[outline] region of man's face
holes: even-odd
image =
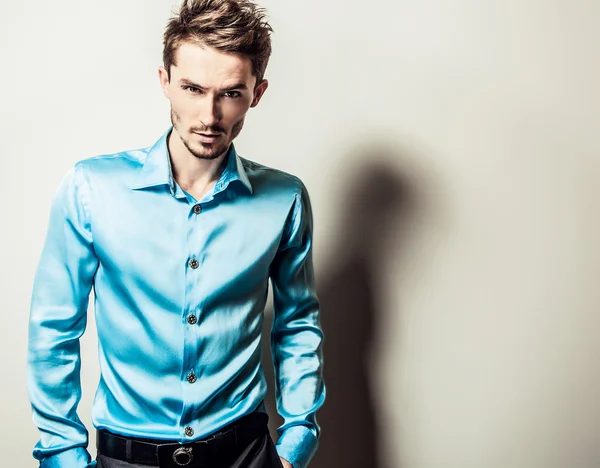
[[[268,85],[266,79],[256,86],[256,78],[252,73],[252,64],[250,59],[236,55],[226,54],[209,47],[203,47],[189,43],[184,43],[177,49],[175,64],[171,68],[171,77],[170,82],[165,68],[160,66],[159,75],[164,94],[171,102],[171,120],[175,130],[188,150],[197,158],[208,159],[215,159],[225,152],[243,127],[245,115],[249,108],[257,105]]]

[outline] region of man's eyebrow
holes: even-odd
[[[223,91],[240,90],[247,90],[248,88],[245,82],[239,82],[229,86],[223,88]],[[179,79],[180,84],[191,86],[197,88],[201,90],[206,89],[200,85],[195,83],[190,80],[183,78]]]
[[[223,89],[226,90],[247,90],[248,88],[245,82],[239,82],[225,88]]]
[[[179,81],[180,84],[188,85],[199,89],[205,89],[200,85],[195,83],[187,79],[183,78],[182,77]]]

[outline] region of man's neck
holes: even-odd
[[[179,135],[174,128],[168,139],[168,148],[171,161],[171,166],[174,178],[183,190],[191,194],[194,198],[199,199],[213,187],[220,177],[224,169],[229,148],[217,158],[213,159],[206,159],[198,158],[192,154],[182,142]]]

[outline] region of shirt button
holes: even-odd
[[[190,437],[193,436],[194,432],[194,431],[190,426],[186,426],[184,430],[186,436]]]
[[[194,314],[190,314],[189,316],[188,314],[187,320],[188,324],[193,325],[197,323],[197,318]]]
[[[197,204],[193,206],[193,211],[195,214],[199,214],[201,211],[202,210],[201,205]]]
[[[199,262],[195,259],[191,259],[189,262],[189,266],[193,269],[197,269],[199,265]]]
[[[187,381],[191,384],[195,383],[197,380],[197,378],[194,372],[190,372],[187,376]]]

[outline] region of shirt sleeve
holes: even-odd
[[[305,468],[317,449],[320,428],[316,420],[316,412],[325,400],[325,389],[322,373],[322,346],[323,336],[319,320],[319,303],[316,293],[312,259],[312,212],[309,198],[305,186],[301,184],[301,190],[297,195],[277,254],[271,267],[274,313],[271,334],[271,346],[275,375],[275,390],[277,409],[285,422],[277,431],[280,436],[276,445],[277,453],[292,464],[294,468]]]
[[[83,168],[78,162],[66,175],[61,182],[52,202],[46,237],[35,275],[31,299],[29,325],[27,368],[27,389],[33,412],[33,420],[40,432],[40,438],[33,451],[33,457],[41,461],[41,468],[68,467],[77,468],[91,466],[91,457],[87,450],[88,432],[76,413],[81,396],[80,373],[80,347],[79,340],[86,327],[89,296],[98,262],[93,246],[89,215],[89,198],[82,172]]]

